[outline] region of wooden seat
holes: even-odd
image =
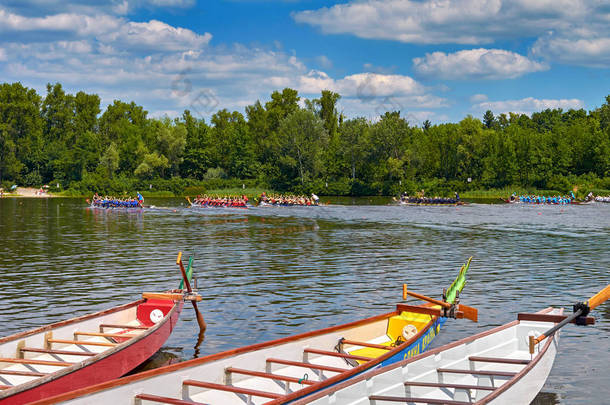
[[[113,324],[101,324],[99,327],[101,333],[103,328],[127,329],[140,330],[144,330],[149,329],[148,327],[144,326],[133,326],[129,325]]]
[[[204,404],[197,402],[160,396],[145,394],[139,394],[134,397],[136,404],[141,404],[141,401],[144,400],[153,402],[169,404],[176,405],[204,405]]]
[[[274,363],[312,369],[317,370],[327,371],[339,373],[342,373],[348,370],[348,369],[341,368],[321,365],[309,363],[293,361],[274,358],[270,358],[265,361],[268,363]]]
[[[410,402],[427,404],[450,405],[470,405],[473,403],[469,402],[455,401],[443,399],[420,398],[414,397],[404,397],[386,396],[382,396],[374,395],[369,397],[369,401],[375,401],[398,402],[405,403]]]
[[[381,349],[386,350],[391,350],[394,348],[391,346],[387,346],[376,344],[366,342],[354,341],[355,340],[342,339],[341,342],[343,344],[350,344],[350,345],[366,347]]]
[[[55,361],[42,360],[32,359],[27,359],[5,358],[0,358],[0,363],[28,364],[39,365],[57,366],[62,367],[67,367],[76,364],[71,362]]]
[[[27,376],[30,377],[42,377],[48,374],[48,373],[35,372],[27,371],[22,371],[8,370],[0,369],[0,374],[3,375]]]
[[[369,361],[373,358],[363,356],[353,355],[345,353],[341,353],[335,352],[316,349],[308,348],[303,351],[307,353],[317,354],[325,356],[337,357],[356,360],[365,361]]]
[[[526,365],[530,363],[530,360],[524,359],[517,359],[501,358],[487,357],[471,356],[467,359],[474,362],[485,362],[496,363],[509,364]]]
[[[23,352],[33,352],[49,354],[62,355],[86,356],[94,356],[98,353],[87,352],[83,352],[63,350],[58,350],[38,348],[31,348],[26,347],[19,349]]]
[[[483,370],[479,371],[475,370],[451,369],[439,368],[436,372],[443,373],[452,373],[465,374],[484,375],[491,376],[512,377],[518,373],[514,372],[497,371]]]
[[[231,373],[247,375],[264,378],[282,381],[311,385],[317,383],[314,381],[306,380],[293,377],[280,375],[276,374],[262,372],[250,370],[241,369],[230,367],[225,370],[226,373]]]
[[[47,342],[50,344],[56,343],[63,344],[86,345],[96,346],[113,347],[119,344],[115,343],[107,342],[92,342],[77,340],[52,339],[48,339]]]
[[[417,382],[405,382],[404,385],[407,386],[419,386],[423,387],[444,388],[458,389],[481,390],[494,390],[499,387],[491,387],[475,385],[454,384],[444,383]]]
[[[113,338],[132,338],[138,336],[136,335],[123,334],[115,333],[110,333],[88,332],[82,332],[76,331],[78,332],[74,332],[74,336],[86,336],[104,337]]]
[[[231,386],[220,384],[194,380],[186,380],[183,382],[183,386],[193,386],[201,388],[205,388],[214,390],[225,391],[234,393],[260,397],[267,398],[276,399],[281,397],[284,395],[275,393]]]

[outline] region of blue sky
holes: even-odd
[[[19,81],[45,95],[45,83],[61,82],[68,92],[86,91],[100,94],[104,107],[115,99],[141,104],[154,116],[178,116],[186,108],[205,119],[221,108],[240,111],[257,100],[267,101],[271,92],[286,87],[296,88],[303,97],[314,98],[325,88],[342,94],[339,108],[347,117],[362,116],[373,119],[387,110],[398,110],[416,126],[427,118],[434,122],[458,121],[469,113],[480,118],[484,111],[529,113],[547,108],[597,108],[610,92],[610,1],[589,0],[345,0],[340,2],[317,0],[102,0],[94,3],[86,0],[0,0],[0,81]]]

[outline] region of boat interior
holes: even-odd
[[[157,303],[152,307],[150,301],[138,301],[133,303],[98,313],[50,325],[26,332],[0,339],[0,398],[10,394],[11,389],[29,383],[35,383],[52,374],[61,374],[62,371],[102,353],[109,352],[118,345],[142,334],[156,324],[151,321],[151,313],[160,307]],[[169,312],[174,303],[163,303],[161,318]]]
[[[544,345],[556,345],[556,340],[550,339],[538,345],[533,356],[529,351],[529,335],[538,336],[550,327],[548,323],[523,321],[513,326],[488,335],[402,365],[398,364],[357,379],[355,383],[333,393],[331,388],[328,395],[322,395],[310,403],[318,405],[339,404],[377,405],[402,403],[415,404],[434,404],[465,405],[483,403],[497,395],[500,388],[508,389],[533,367],[545,353]],[[536,394],[539,389],[527,385],[527,378],[522,384]],[[546,377],[538,376],[538,381],[545,381]],[[538,370],[530,372],[534,374],[542,372]]]
[[[135,404],[194,404],[198,403],[213,404],[260,404],[279,399],[291,393],[341,374],[386,354],[399,344],[410,340],[433,321],[434,317],[427,314],[403,312],[364,324],[331,332],[318,336],[311,336],[243,354],[203,364],[183,373],[182,386],[173,388],[173,396],[156,395],[163,391],[157,389],[135,395]]]

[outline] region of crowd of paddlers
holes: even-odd
[[[95,193],[92,198],[90,204],[95,207],[108,208],[139,208],[143,207],[143,199],[142,195],[138,192],[137,197],[115,198],[117,197],[106,196],[102,197]]]
[[[205,207],[216,207],[239,208],[246,208],[248,204],[248,197],[244,195],[240,196],[222,196],[224,197],[216,196],[199,195],[190,203],[194,206]]]
[[[447,205],[456,204],[460,204],[461,202],[459,195],[457,192],[454,194],[454,198],[444,197],[426,197],[422,191],[415,196],[409,196],[406,192],[400,195],[400,203],[405,204],[411,204],[432,205],[449,204]]]
[[[562,196],[556,196],[558,195],[550,196],[526,195],[521,195],[517,196],[515,192],[510,197],[508,202],[513,203],[519,203],[542,204],[570,204],[576,198],[572,192],[570,195]]]
[[[315,194],[312,193],[310,197],[307,197],[303,195],[267,195],[264,191],[260,197],[259,201],[259,205],[287,206],[315,206],[319,205],[319,197]]]
[[[596,196],[595,199],[596,202],[599,202],[610,203],[610,196]]]

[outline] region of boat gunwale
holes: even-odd
[[[9,389],[0,391],[0,400],[8,399],[12,396],[43,385],[75,372],[115,354],[131,346],[152,335],[169,321],[181,307],[181,301],[174,301],[174,305],[162,321],[147,329],[142,333],[119,344],[109,349],[96,354],[87,358],[68,367],[63,368],[47,375],[22,384],[16,385]],[[127,309],[145,302],[145,298],[136,301],[103,311],[64,321],[59,322],[48,326],[62,327],[74,323],[78,320],[82,321],[110,314],[122,310]],[[45,399],[41,400],[44,404]]]
[[[513,321],[462,339],[447,344],[427,351],[418,355],[360,375],[308,396],[299,399],[291,403],[291,405],[303,405],[326,396],[361,381],[366,380],[388,371],[437,354],[453,348],[476,340],[496,333],[509,328],[520,324],[520,320],[513,320]],[[499,387],[495,392],[502,393],[507,389],[511,380]],[[523,369],[527,369],[533,363],[532,368],[543,355],[539,355]],[[551,342],[555,340],[553,335],[543,348],[545,354]],[[553,310],[553,307],[549,307],[537,312],[540,313],[547,313]],[[526,373],[522,374],[519,372],[513,379],[517,378],[521,379]],[[472,404],[476,405],[488,403],[480,401]]]
[[[226,358],[245,353],[273,347],[278,345],[300,340],[302,339],[351,328],[365,324],[374,322],[398,315],[402,312],[397,309],[393,311],[354,321],[345,324],[337,325],[271,340],[221,352],[150,370],[83,388],[35,402],[31,405],[44,405],[57,403],[96,393],[102,391],[130,384],[137,381],[144,380],[163,374],[173,372],[213,361],[221,360]],[[399,352],[393,350],[381,356],[382,361]],[[427,331],[434,323],[438,317],[433,316],[424,330]],[[419,332],[415,337],[406,343],[412,344],[421,336]],[[289,401],[291,397],[287,395],[277,400],[282,402]],[[325,388],[313,385],[301,389],[306,390],[311,387],[315,387],[313,391]],[[361,366],[366,366],[367,362],[350,370],[362,371]],[[432,304],[424,304],[420,307],[430,307]],[[374,363],[367,368],[374,367]]]

